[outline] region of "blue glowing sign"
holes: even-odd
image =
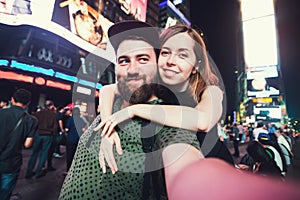
[[[54,76],[54,72],[55,73],[53,69],[46,69],[32,65],[30,65],[18,62],[14,60],[12,60],[11,63],[11,67],[14,68],[20,69],[25,71],[29,71],[38,73],[50,76]]]
[[[56,71],[55,77],[69,81],[73,82],[77,82],[78,80],[78,78],[77,77],[68,75],[63,73],[57,72]]]
[[[8,60],[0,59],[0,65],[3,66],[8,66],[9,62]]]
[[[80,78],[79,83],[86,86],[91,86],[89,87],[95,88],[95,83],[81,79]]]

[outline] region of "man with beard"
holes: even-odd
[[[183,154],[190,153],[194,155],[199,159],[204,156],[197,149],[199,145],[195,134],[188,131],[174,128],[166,127],[136,117],[121,124],[116,129],[118,134],[114,134],[108,138],[107,137],[101,138],[101,133],[93,131],[100,121],[99,115],[81,138],[71,167],[62,187],[60,195],[60,199],[167,199],[164,180],[162,173],[163,166],[178,161],[182,162],[181,158]],[[121,96],[116,96],[112,106],[114,112],[136,103],[143,103],[156,104],[164,101],[157,97],[157,86],[156,82],[157,62],[157,57],[155,48],[159,46],[159,39],[158,32],[152,27],[144,22],[136,21],[129,21],[116,24],[109,29],[108,34],[110,41],[116,52],[116,74],[118,82],[118,90]],[[104,155],[98,154],[100,145],[111,145],[116,142],[116,150],[119,155],[115,155],[118,171],[102,170],[106,167],[101,158]],[[172,151],[175,155],[170,155],[168,162],[161,157],[163,151],[170,146],[174,146],[174,142],[184,146],[184,152]],[[185,147],[182,143],[189,144],[190,148]],[[100,156],[100,168],[98,159]]]

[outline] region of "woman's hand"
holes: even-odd
[[[114,131],[114,132],[110,137],[106,136],[102,138],[100,146],[99,156],[99,160],[100,166],[104,174],[105,172],[106,174],[106,168],[105,161],[106,161],[112,172],[112,174],[115,174],[118,170],[116,162],[114,157],[113,150],[113,146],[116,145],[116,150],[119,155],[122,155],[123,153],[121,145],[119,136],[118,136],[117,132]]]
[[[109,138],[114,131],[115,126],[124,121],[128,119],[130,119],[134,116],[133,111],[134,106],[130,106],[128,107],[123,109],[117,112],[110,116],[106,119],[102,121],[101,122],[94,130],[95,131],[99,131],[97,130],[102,129],[102,132],[101,137],[108,136]]]

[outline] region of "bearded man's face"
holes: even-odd
[[[117,61],[116,72],[118,83],[118,88],[121,95],[125,100],[133,104],[138,103],[146,102],[151,96],[153,94],[152,89],[152,83],[155,83],[156,78],[157,68],[156,55],[153,47],[145,41],[129,39],[122,42],[120,44],[117,51]]]

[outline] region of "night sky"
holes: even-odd
[[[234,110],[236,90],[235,77],[234,71],[237,64],[237,48],[236,29],[238,20],[239,6],[238,0],[200,0],[200,1],[191,1],[191,22],[204,32],[205,36],[204,37],[209,53],[217,65],[222,76],[225,85],[227,98],[227,114],[230,114]],[[300,65],[299,61],[300,55],[300,8],[298,0],[277,0],[276,8],[278,28],[281,70],[287,102],[287,109],[289,117],[293,117],[300,118]]]

